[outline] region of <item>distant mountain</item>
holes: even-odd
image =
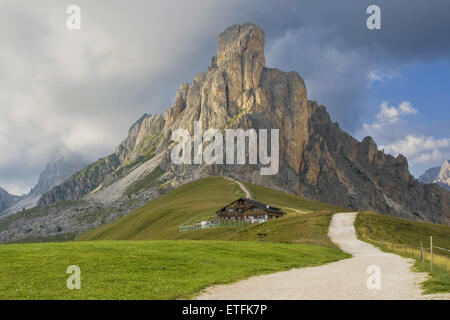
[[[445,185],[447,188],[450,187],[450,161],[448,160],[447,159],[441,168],[439,175],[436,177],[435,182],[441,185]]]
[[[443,188],[450,191],[450,160],[446,160],[442,166],[443,167],[434,167],[430,169],[427,170],[424,174],[419,177],[419,181],[424,184],[431,183],[435,183],[442,187]]]
[[[0,216],[2,212],[16,203],[20,201],[22,197],[20,196],[12,195],[10,194],[5,190],[1,188],[0,189]]]
[[[436,166],[438,167],[434,167],[427,170],[420,176],[418,180],[422,183],[434,183],[432,182],[436,179],[440,172],[441,168],[440,166]]]
[[[8,215],[24,209],[28,209],[36,206],[41,196],[56,186],[62,183],[72,176],[76,172],[85,166],[86,164],[79,155],[72,153],[66,153],[64,154],[60,154],[51,160],[47,165],[44,171],[40,175],[38,182],[26,196],[15,198],[18,201],[9,202],[10,205],[4,207],[0,212],[0,216]]]
[[[37,194],[41,195],[45,193],[55,186],[59,185],[64,182],[77,171],[83,168],[86,164],[79,155],[71,153],[67,154],[58,156],[48,163],[44,171],[40,175],[39,179],[36,185],[31,190],[30,194]]]

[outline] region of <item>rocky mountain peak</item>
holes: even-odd
[[[446,160],[441,168],[441,172],[439,172],[447,176],[448,178],[448,174],[450,170],[450,160]]]
[[[419,177],[419,181],[422,183],[426,184],[431,183],[435,183],[442,187],[443,188],[450,191],[450,160],[446,160],[442,166],[440,168],[439,166],[428,169],[424,174]]]
[[[450,213],[448,207],[449,193],[435,185],[422,185],[409,174],[407,159],[401,155],[396,158],[379,150],[374,140],[367,136],[361,143],[342,130],[331,119],[325,108],[314,101],[308,101],[305,83],[298,73],[265,68],[264,46],[265,40],[264,32],[255,24],[247,23],[242,25],[233,25],[219,35],[217,55],[208,69],[196,75],[192,82],[184,82],[178,90],[173,104],[164,115],[144,116],[132,128],[129,135],[116,150],[114,154],[92,165],[63,185],[55,188],[41,198],[40,203],[47,204],[66,199],[77,199],[91,192],[98,192],[106,180],[105,188],[112,188],[116,172],[125,167],[126,176],[118,178],[117,185],[128,181],[132,182],[147,165],[153,167],[157,161],[161,161],[160,169],[164,172],[164,180],[167,185],[177,186],[184,182],[191,181],[207,175],[218,175],[231,176],[240,180],[290,192],[318,200],[359,210],[368,209],[403,217],[450,224]],[[173,130],[180,128],[188,129],[192,135],[195,120],[201,122],[203,130],[214,128],[221,130],[230,128],[253,129],[279,129],[279,173],[272,176],[261,176],[258,165],[238,166],[203,165],[193,166],[178,166],[171,163],[168,155],[172,146],[171,137]]]
[[[60,154],[51,159],[47,165],[44,171],[40,174],[39,179],[37,183],[33,188],[30,193],[32,195],[41,195],[48,191],[53,187],[58,185],[62,183],[66,180],[73,174],[77,171],[84,167],[86,164],[78,154],[72,153],[66,153],[64,154]]]
[[[435,180],[435,182],[440,183],[446,184],[446,185],[450,186],[450,164],[449,160],[446,160],[442,166],[440,171],[438,175]]]
[[[265,65],[264,49],[265,41],[265,33],[257,26],[251,23],[247,23],[242,25],[237,24],[229,27],[223,32],[219,36],[217,63],[219,66],[233,60],[237,57],[239,58],[250,57],[257,57]]]
[[[64,150],[53,156],[40,175],[38,181],[28,194],[24,196],[15,198],[15,201],[9,203],[9,206],[4,206],[4,211],[0,210],[0,215],[6,216],[25,209],[31,208],[36,206],[40,197],[54,187],[60,185],[73,175],[74,173],[83,168],[86,164],[80,155],[76,153]]]

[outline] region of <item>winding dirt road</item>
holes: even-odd
[[[329,236],[342,250],[352,254],[352,258],[316,267],[303,268],[267,275],[257,276],[228,285],[222,285],[209,288],[199,295],[196,299],[222,299],[226,300],[235,299],[241,300],[248,299],[252,300],[277,299],[295,300],[300,299],[337,299],[341,300],[382,299],[417,299],[448,298],[448,295],[422,296],[419,284],[426,279],[427,274],[414,272],[410,270],[413,260],[404,258],[397,255],[383,252],[372,245],[357,239],[354,227],[354,221],[357,213],[340,213],[334,215],[330,227]],[[369,266],[377,266],[380,271],[380,289],[368,288],[367,282],[372,273],[367,273]]]

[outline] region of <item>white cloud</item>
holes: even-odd
[[[367,76],[369,80],[373,82],[376,81],[383,81],[384,79],[383,75],[380,74],[374,71],[370,71],[368,75]]]
[[[405,138],[395,141],[391,144],[379,146],[379,149],[391,154],[395,155],[401,154],[407,157],[409,162],[412,164],[444,162],[450,155],[450,138],[436,139],[430,136],[426,137],[425,136],[407,135]]]
[[[370,70],[368,74],[367,75],[368,80],[371,82],[382,82],[387,80],[391,80],[399,76],[400,72],[398,71],[392,71],[374,70]]]
[[[402,116],[411,115],[417,114],[418,112],[412,105],[409,101],[404,101],[400,103],[398,107],[393,106],[389,106],[388,102],[384,101],[380,106],[380,111],[376,116],[376,120],[371,124],[363,123],[363,130],[366,135],[375,135],[377,131],[385,130],[390,128],[393,124],[395,124],[401,120]]]
[[[417,114],[417,109],[414,108],[409,101],[403,101],[399,106],[399,110],[401,114]]]
[[[427,134],[418,133],[416,129],[411,125],[409,116],[418,114],[418,110],[408,101],[403,101],[397,106],[389,106],[389,102],[385,101],[380,105],[380,109],[372,123],[364,123],[361,130],[357,134],[359,138],[369,135],[373,137],[380,144],[378,148],[389,154],[396,156],[402,154],[407,158],[410,165],[410,170],[418,176],[431,167],[442,164],[446,159],[450,157],[450,138],[436,138]]]
[[[46,0],[39,3],[25,0],[20,4],[12,0],[2,0],[0,4],[0,28],[3,37],[0,46],[0,185],[16,191],[31,187],[53,154],[59,150],[66,149],[80,152],[90,161],[111,152],[126,136],[128,128],[144,113],[159,113],[167,108],[179,85],[184,81],[193,78],[194,73],[205,69],[215,51],[216,37],[230,22],[224,23],[240,4],[236,1],[232,4],[198,0],[187,3],[178,1],[137,1],[131,4],[120,1],[95,1],[81,0],[77,2],[82,11],[82,28],[78,31],[69,31],[66,27],[66,6],[57,0]],[[218,19],[216,12],[223,13]]]

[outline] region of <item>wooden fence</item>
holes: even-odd
[[[179,231],[181,232],[200,229],[205,229],[219,227],[234,227],[245,226],[251,223],[249,221],[231,220],[226,220],[228,221],[211,222],[207,224],[203,224],[203,225],[200,223],[189,225],[179,227]]]
[[[442,247],[433,245],[432,237],[430,237],[429,248],[424,247],[422,241],[419,246],[415,246],[404,244],[398,244],[389,242],[381,241],[375,241],[391,252],[398,253],[403,255],[410,256],[420,259],[422,263],[427,263],[432,271],[434,265],[445,271],[450,272],[450,250]]]

